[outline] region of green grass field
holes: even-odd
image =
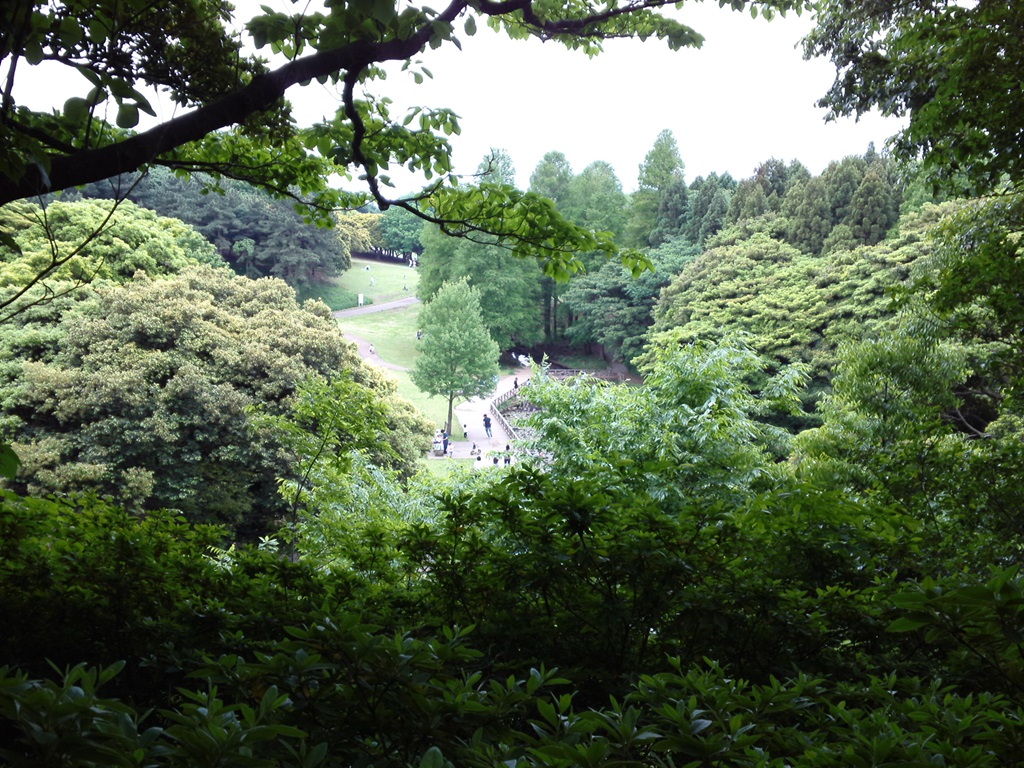
[[[299,293],[300,300],[319,298],[334,311],[354,307],[358,305],[357,297],[361,292],[364,297],[364,304],[380,303],[415,295],[418,278],[418,271],[400,263],[390,263],[354,258],[350,269],[328,283],[311,286]],[[370,284],[371,276],[374,284]]]
[[[389,364],[411,369],[418,354],[416,336],[419,305],[412,307],[339,319],[339,326],[343,333],[359,337],[373,344],[378,355]],[[412,382],[408,372],[388,369],[387,373],[398,382],[398,393],[411,402],[429,419],[437,425],[443,424],[447,417],[447,399],[440,397],[431,397],[421,392]]]

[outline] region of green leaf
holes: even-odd
[[[902,617],[892,622],[886,629],[890,632],[903,632],[914,631],[931,623],[929,621],[918,619],[914,619],[907,617]]]
[[[9,479],[14,479],[17,469],[20,464],[20,460],[15,452],[9,444],[3,443],[0,446],[0,476]],[[0,236],[1,238],[6,236]]]
[[[429,748],[424,754],[420,762],[420,768],[445,768],[447,762],[439,748],[435,746]]]

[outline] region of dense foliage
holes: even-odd
[[[78,293],[73,306],[44,307],[15,319],[0,335],[5,363],[4,417],[23,463],[19,487],[41,492],[94,489],[135,510],[180,509],[190,519],[222,522],[260,531],[281,512],[281,502],[275,491],[278,476],[287,475],[293,460],[282,453],[274,434],[255,429],[247,412],[255,405],[284,414],[298,385],[310,377],[332,378],[348,371],[363,386],[389,401],[394,387],[360,363],[354,346],[342,339],[324,305],[297,305],[293,291],[277,279],[250,280],[220,269],[194,267],[159,280],[140,274],[124,285],[106,284]],[[389,463],[399,468],[416,459],[404,448]],[[394,421],[420,425],[420,419],[393,411]],[[378,440],[408,440],[401,429]],[[414,427],[421,441],[428,436],[423,426]]]
[[[823,381],[831,376],[840,346],[857,339],[882,337],[890,333],[896,321],[893,290],[909,284],[914,266],[933,251],[926,234],[942,217],[955,211],[954,203],[928,206],[903,216],[890,239],[876,245],[834,250],[823,256],[810,256],[785,242],[784,225],[772,213],[733,226],[712,239],[702,254],[685,265],[662,293],[654,313],[653,340],[660,344],[722,338],[724,334],[744,332],[758,351],[782,363],[801,361],[811,365],[814,375]]]
[[[450,766],[830,768],[834,766],[1024,766],[1024,576],[1021,249],[1024,213],[1012,141],[994,148],[1016,124],[986,125],[1018,96],[1005,81],[1020,65],[1009,5],[906,2],[826,3],[812,42],[843,58],[846,109],[884,100],[913,114],[905,139],[942,163],[948,125],[933,109],[948,105],[967,135],[947,176],[992,185],[994,172],[1013,174],[997,197],[929,205],[926,179],[874,152],[836,162],[817,178],[799,164],[767,160],[746,180],[712,173],[687,185],[671,134],[663,133],[643,164],[640,195],[630,200],[600,162],[576,176],[556,152],[541,161],[526,194],[507,185],[508,165],[493,152],[481,187],[454,190],[447,213],[489,249],[506,237],[487,228],[515,200],[503,227],[540,213],[520,240],[545,232],[557,268],[585,267],[589,279],[565,292],[543,281],[530,301],[549,340],[579,322],[579,343],[600,343],[622,356],[637,348],[660,282],[654,341],[637,359],[644,386],[609,386],[585,377],[560,382],[541,366],[515,399],[525,418],[513,466],[410,476],[426,426],[342,340],[322,304],[298,305],[284,282],[244,278],[205,264],[212,252],[185,226],[134,208],[120,231],[94,203],[4,210],[28,260],[54,268],[40,285],[10,249],[1,274],[31,302],[0,334],[1,424],[23,455],[20,476],[9,452],[0,452],[0,472],[12,481],[0,500],[0,761],[15,766]],[[188,9],[147,6],[130,27],[80,26],[67,3],[6,11],[2,55],[32,62],[71,46],[92,65],[101,49],[167,34],[168,45],[90,71],[131,121],[142,97],[121,87],[134,70],[179,89],[182,101],[215,106],[224,82],[246,93],[249,74],[215,55],[204,74],[182,60],[180,73],[164,71],[197,43],[220,37],[221,9],[190,30]],[[365,31],[358,73],[389,43],[422,45],[452,37],[446,14],[356,3],[298,21],[271,14],[253,23],[254,35],[299,57],[307,44],[355,53],[354,24]],[[414,376],[444,392],[485,392],[497,370],[478,290],[463,280],[442,284],[423,312],[423,356]],[[498,14],[510,35],[541,34],[587,48],[618,34],[659,34],[678,44],[696,39],[643,6],[565,4],[557,21],[534,3],[480,4],[479,15]],[[384,166],[376,145],[418,167],[440,147],[428,134],[415,157],[405,154],[412,133],[360,135],[372,111],[349,96],[346,118],[320,136],[373,179]],[[73,101],[50,119],[23,113],[20,140],[1,150],[4,173],[21,167],[47,129],[74,165],[79,140],[121,148],[119,135],[73,134],[89,107]],[[666,270],[630,289],[604,261],[614,231],[660,247],[650,260]],[[796,434],[807,375],[830,386],[817,403],[817,427]],[[80,225],[99,233],[79,250],[62,246]],[[91,10],[97,23],[139,7],[130,2]],[[365,235],[364,218],[343,227],[351,243]],[[989,71],[976,65],[983,51],[998,61]]]
[[[839,0],[828,0],[817,5],[817,26],[804,43],[808,55],[829,57],[836,67],[836,80],[820,103],[837,115],[861,114],[876,107],[885,114],[908,116],[908,123],[894,144],[900,155],[915,159],[921,154],[932,174],[962,194],[994,191],[1008,180],[1018,184],[1023,173],[1021,146],[1023,107],[1020,84],[1024,71],[1018,32],[1024,24],[1024,9],[1016,2],[959,3],[952,0],[900,0],[855,4]]]
[[[294,288],[338,275],[350,266],[350,244],[341,231],[321,228],[307,221],[289,204],[241,182],[222,180],[213,193],[209,191],[209,177],[179,177],[162,168],[155,168],[132,185],[128,177],[91,184],[71,195],[113,200],[126,197],[138,205],[190,224],[215,246],[222,259],[239,274],[254,278],[270,276],[281,278]]]

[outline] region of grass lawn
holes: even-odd
[[[319,299],[333,311],[357,306],[357,295],[332,281],[328,283],[319,283],[296,289],[297,297],[300,302],[312,299]]]
[[[414,405],[437,427],[441,427],[447,418],[447,409],[448,405],[447,398],[438,396],[430,396],[420,391],[411,380],[407,372],[387,370],[387,374],[398,381],[398,393]],[[461,438],[461,430],[456,429],[456,434],[451,437],[454,442]],[[456,400],[454,406],[458,405],[460,401]]]
[[[458,468],[467,469],[472,469],[476,463],[475,459],[464,458],[466,459],[441,459],[433,460],[423,459],[420,463],[421,469],[433,475],[446,477]]]
[[[377,354],[389,363],[411,369],[418,353],[416,337],[418,313],[418,305],[407,308],[338,319],[339,326],[343,333],[354,335],[373,343]],[[386,370],[389,375],[398,381],[398,393],[411,402],[434,424],[440,426],[447,418],[447,399],[442,397],[431,397],[421,392],[412,382],[407,371]]]
[[[350,333],[373,343],[378,354],[389,363],[407,368],[411,368],[418,354],[416,335],[419,304],[408,308],[378,312],[337,319],[343,333]]]
[[[402,264],[354,258],[350,269],[328,283],[313,285],[299,292],[300,300],[319,298],[333,310],[346,309],[357,306],[359,293],[364,294],[364,303],[369,304],[389,301],[415,295],[419,275],[418,271]],[[371,276],[375,285],[370,285]]]

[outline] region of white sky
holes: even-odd
[[[635,189],[639,165],[661,131],[669,128],[677,140],[688,183],[699,175],[729,171],[737,180],[750,176],[759,162],[774,157],[787,162],[797,158],[817,175],[833,160],[864,152],[871,140],[879,150],[901,124],[875,115],[825,124],[825,111],[813,106],[831,84],[835,72],[826,60],[804,61],[797,42],[811,27],[809,15],[778,17],[769,22],[704,1],[673,12],[707,38],[702,48],[672,52],[660,41],[611,41],[603,54],[593,59],[549,42],[507,40],[481,25],[475,37],[459,34],[462,52],[449,45],[425,52],[419,59],[435,76],[417,87],[409,73],[393,72],[386,82],[376,84],[375,94],[391,96],[396,107],[415,106],[449,107],[459,115],[463,135],[452,137],[456,172],[472,173],[491,146],[506,150],[515,164],[519,186],[525,188],[539,160],[549,151],[564,152],[576,174],[596,160],[612,164],[626,192]],[[304,125],[332,114],[339,101],[331,89],[315,84],[291,89],[287,95]],[[243,21],[262,4],[291,13],[298,7],[284,0],[234,0]],[[50,80],[28,104],[38,107],[40,98],[57,105],[75,92]],[[395,174],[396,183],[411,188],[419,184]]]

